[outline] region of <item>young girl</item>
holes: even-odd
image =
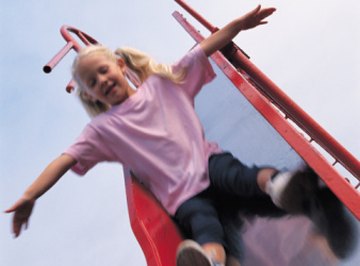
[[[211,81],[215,76],[207,57],[230,42],[241,30],[245,30],[267,23],[263,20],[272,14],[276,9],[259,7],[235,20],[199,44],[190,51],[178,62],[171,67],[155,63],[147,56],[133,49],[118,49],[114,53],[101,46],[91,46],[83,49],[73,63],[73,76],[79,87],[79,96],[86,109],[93,118],[76,141],[64,153],[49,164],[23,195],[7,212],[14,212],[13,231],[16,237],[20,234],[23,226],[27,226],[35,201],[61,178],[70,169],[82,175],[98,163],[104,161],[116,161],[121,163],[132,171],[152,192],[170,215],[174,217],[183,230],[190,233],[192,240],[185,240],[179,248],[177,256],[177,265],[225,265],[228,253],[228,265],[239,265],[238,248],[228,241],[222,225],[224,215],[220,210],[221,202],[231,202],[245,200],[262,200],[268,204],[270,199],[280,208],[292,213],[302,213],[303,200],[316,189],[316,180],[312,178],[304,178],[304,173],[280,172],[272,168],[246,167],[228,152],[224,152],[214,143],[208,142],[204,137],[203,128],[194,110],[194,98],[203,85]],[[128,82],[128,78],[139,87],[135,90]],[[298,188],[303,193],[294,193],[294,188]]]

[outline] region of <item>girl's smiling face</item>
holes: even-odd
[[[80,84],[92,98],[110,106],[121,104],[124,101],[135,92],[131,87],[125,77],[125,71],[126,67],[124,61],[118,58],[116,62],[112,60],[105,55],[100,53],[95,52],[81,58],[78,65],[78,76],[82,84]]]

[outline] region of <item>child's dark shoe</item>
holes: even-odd
[[[347,210],[342,203],[333,193],[329,188],[326,187],[319,190],[315,198],[308,207],[308,212],[307,214],[314,223],[318,231],[325,236],[331,249],[338,258],[343,259],[348,257],[355,248],[357,243],[358,235],[357,225],[355,220]]]
[[[306,208],[314,195],[319,188],[318,184],[319,180],[318,176],[309,168],[293,172],[280,172],[273,177],[267,184],[266,188],[266,192],[268,193],[275,205],[291,214],[303,214]]]
[[[356,246],[358,236],[357,233],[357,226],[354,219],[348,212],[340,200],[334,195],[330,189],[326,187],[320,188],[319,183],[319,178],[315,172],[309,168],[295,172],[281,172],[274,176],[271,181],[267,183],[266,191],[269,194],[275,205],[291,214],[303,214],[310,218],[320,233],[325,236],[331,249],[338,258],[343,259],[349,256]]]

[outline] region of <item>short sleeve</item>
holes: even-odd
[[[101,145],[101,139],[99,135],[94,128],[89,125],[85,127],[85,128],[81,134],[76,140],[74,144],[72,144],[69,148],[64,151],[64,154],[68,154],[78,162],[70,169],[79,175],[84,175],[93,167],[98,163],[107,159],[103,150],[105,145]]]
[[[202,49],[200,45],[197,45],[191,50],[173,66],[173,70],[176,74],[176,72],[185,69],[186,73],[185,79],[181,86],[186,93],[191,97],[194,98],[204,85],[214,79],[216,75],[208,58],[205,53]]]

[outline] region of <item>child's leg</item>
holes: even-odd
[[[357,235],[353,220],[348,214],[344,206],[328,188],[319,186],[319,178],[314,171],[309,168],[293,172],[280,172],[271,168],[250,168],[244,165],[230,154],[228,153],[212,156],[209,161],[209,171],[212,186],[220,192],[226,195],[230,194],[244,198],[254,199],[269,196],[276,206],[290,214],[301,214],[305,215],[311,219],[317,228],[327,239],[331,248],[338,258],[344,258],[348,256],[355,246]]]
[[[224,153],[211,156],[209,160],[209,175],[212,189],[220,194],[227,195],[232,195],[242,197],[244,198],[265,197],[266,193],[260,187],[261,182],[257,181],[260,170],[259,168],[255,166],[250,168],[240,162],[237,158],[233,157],[231,153]],[[261,179],[267,179],[266,174],[261,174]]]
[[[226,206],[219,206],[219,210],[221,218],[221,222],[223,226],[224,230],[226,246],[226,266],[240,266],[240,262],[244,257],[244,245],[242,237],[241,229],[243,225],[243,221],[239,214],[235,209],[229,208],[225,205]]]
[[[303,203],[306,198],[310,198],[314,191],[318,188],[317,179],[300,171],[296,172],[280,172],[276,169],[268,167],[267,168],[249,167],[243,164],[229,153],[214,155],[209,159],[209,173],[212,187],[221,194],[237,196],[246,199],[264,198],[269,196],[276,206],[292,214],[299,213],[303,213]]]
[[[186,240],[179,246],[177,257],[177,265],[180,266],[197,265],[202,266],[225,265],[226,257],[224,247],[224,233],[223,228],[219,220],[218,213],[211,200],[205,196],[199,195],[188,200],[179,207],[175,215],[175,219],[183,231],[190,235],[197,242]]]

